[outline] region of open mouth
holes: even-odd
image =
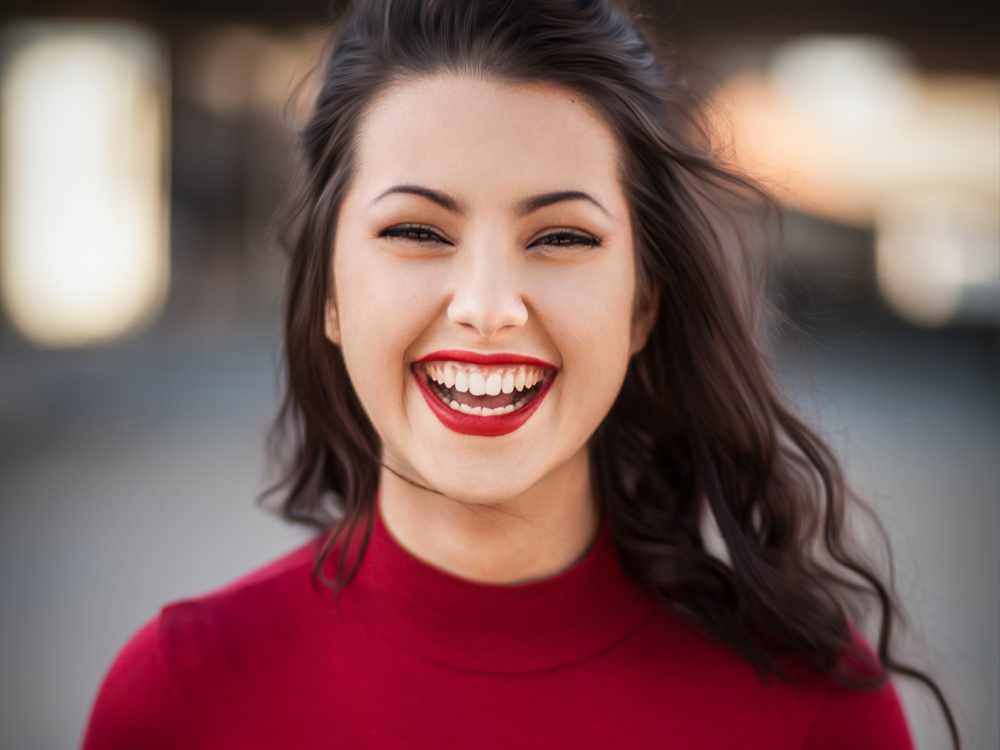
[[[466,390],[459,390],[457,383],[450,388],[431,377],[423,363],[418,363],[414,365],[415,374],[426,384],[428,389],[444,405],[457,412],[478,416],[497,416],[509,414],[529,408],[555,376],[556,370],[546,370],[540,380],[532,385],[521,390],[513,389],[510,393],[500,392],[494,395],[484,394],[475,396],[466,386]]]

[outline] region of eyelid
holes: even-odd
[[[378,233],[377,237],[391,239],[410,239],[408,238],[388,235],[391,232],[423,231],[434,235],[439,239],[444,239],[438,231],[426,225],[411,223],[404,223],[390,226],[382,230]]]
[[[593,248],[601,247],[603,243],[602,239],[592,233],[575,229],[557,227],[546,231],[535,239],[531,244],[533,245],[554,236],[570,237],[578,241],[564,244],[555,244],[543,243],[550,247],[568,247],[583,246]],[[447,242],[438,231],[426,225],[411,223],[404,223],[390,226],[380,231],[378,235],[379,238],[408,240],[409,238],[389,234],[394,232],[423,231],[434,236],[438,239],[420,240],[411,240],[420,244],[433,244],[442,241]]]

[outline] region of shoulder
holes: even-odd
[[[128,640],[115,657],[99,688],[83,738],[83,750],[98,750],[139,746],[155,738],[162,742],[161,747],[172,746],[177,721],[183,714],[183,704],[174,684],[162,649],[161,632],[162,612],[146,621]]]
[[[321,537],[317,536],[274,559],[222,585],[196,596],[169,602],[160,611],[160,635],[163,650],[179,680],[196,677],[202,679],[213,670],[238,669],[245,666],[246,652],[251,649],[260,656],[262,646],[271,641],[282,631],[288,631],[301,623],[306,616],[305,611],[314,599],[311,572],[315,557],[319,552]]]
[[[279,600],[285,605],[302,599],[310,588],[310,571],[321,539],[317,536],[274,559],[216,588],[199,595],[169,602],[133,632],[115,656],[98,689],[84,733],[82,750],[100,750],[131,747],[175,747],[183,744],[183,733],[190,725],[195,697],[190,690],[192,673],[203,679],[219,668],[217,655],[227,653],[228,641],[236,631],[259,627],[268,613],[280,609],[287,615],[287,608],[272,606]]]
[[[915,746],[902,703],[892,679],[888,675],[880,687],[861,690],[842,686],[827,677],[817,688],[815,708],[806,744],[806,750],[831,750],[848,747],[864,750],[913,750]],[[859,631],[851,626],[854,650],[843,657],[841,665],[850,676],[868,677],[877,674],[881,666],[877,655]]]
[[[785,656],[777,660],[796,680],[786,682],[771,674],[765,680],[743,655],[728,644],[712,636],[693,618],[668,610],[645,630],[645,636],[626,647],[647,692],[653,694],[664,681],[663,674],[672,675],[667,683],[670,704],[690,706],[690,713],[695,716],[702,706],[711,705],[725,714],[725,726],[743,734],[745,747],[779,747],[792,746],[806,750],[914,750],[914,745],[902,706],[892,680],[887,679],[879,688],[856,689],[841,685],[829,674],[816,674],[801,659]],[[880,666],[877,655],[856,627],[851,626],[852,647],[842,655],[839,672],[858,679],[878,675]]]

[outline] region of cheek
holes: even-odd
[[[541,310],[545,311],[545,325],[551,328],[556,343],[562,350],[568,366],[570,357],[582,356],[586,360],[615,358],[618,348],[627,353],[633,283],[633,273],[617,258],[609,258],[607,262],[591,264],[574,269],[555,269],[546,283],[540,284],[535,291]]]
[[[389,421],[398,416],[400,399],[404,397],[409,375],[406,363],[416,352],[409,350],[426,329],[436,310],[432,285],[415,283],[396,259],[348,252],[335,260],[343,354],[352,383],[368,415],[380,433],[384,435]]]
[[[345,337],[356,348],[368,351],[370,356],[377,356],[391,362],[397,343],[406,340],[409,328],[416,325],[420,315],[422,285],[416,284],[408,276],[405,268],[398,268],[398,261],[379,253],[377,249],[362,242],[340,254],[334,261],[341,312],[341,324]]]
[[[565,368],[564,392],[576,405],[576,418],[598,423],[614,401],[623,383],[629,358],[633,273],[624,264],[616,262],[584,269],[569,283],[549,285],[549,294],[543,307],[547,314],[545,321],[562,356]]]

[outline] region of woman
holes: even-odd
[[[895,598],[852,551],[842,530],[848,490],[834,455],[781,401],[755,338],[757,298],[747,297],[716,229],[724,198],[765,197],[752,183],[723,167],[691,126],[692,107],[631,18],[606,0],[373,0],[358,3],[337,29],[311,117],[300,135],[307,175],[289,222],[290,267],[286,315],[287,394],[272,437],[294,451],[282,481],[283,515],[320,531],[311,542],[215,592],[167,605],[129,641],[104,680],[86,733],[85,748],[149,747],[540,748],[639,747],[905,750],[914,744],[888,670],[919,678],[941,699],[956,746],[959,738],[949,709],[933,680],[889,656]],[[884,615],[876,655],[856,628],[858,596],[874,593]],[[705,541],[710,519],[723,542],[717,554]]]

